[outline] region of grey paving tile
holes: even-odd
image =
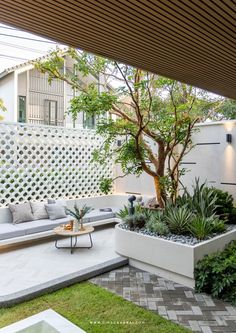
[[[222,301],[213,299],[208,295],[202,294],[195,294],[193,290],[184,286],[172,282],[158,276],[129,266],[126,266],[98,276],[90,280],[91,282],[107,289],[125,298],[142,307],[149,309],[165,318],[173,321],[188,328],[194,332],[209,333],[236,333],[236,308]]]

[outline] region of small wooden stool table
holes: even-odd
[[[84,230],[75,231],[69,230],[65,230],[61,227],[59,226],[54,229],[54,231],[56,235],[66,237],[70,237],[70,246],[58,246],[58,239],[56,239],[55,243],[55,247],[58,249],[63,249],[63,248],[72,250],[71,251],[71,255],[72,254],[74,249],[79,248],[88,248],[88,249],[92,248],[93,244],[91,234],[94,230],[94,228],[90,226],[86,227],[84,227]],[[90,239],[90,246],[76,246],[77,244],[77,237],[81,235],[86,235],[84,234],[88,234]],[[75,238],[74,245],[73,242],[73,236]]]

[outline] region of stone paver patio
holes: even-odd
[[[138,305],[151,310],[172,321],[180,324],[190,329],[195,332],[210,333],[236,333],[236,308],[222,301],[213,299],[209,296],[204,294],[195,294],[192,289],[165,279],[158,276],[129,266],[126,266],[101,275],[90,280],[91,282],[107,289]]]

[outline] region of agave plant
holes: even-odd
[[[212,190],[204,189],[200,192],[200,193],[192,198],[192,206],[195,212],[198,216],[205,217],[209,217],[215,214],[216,209],[217,207],[216,203],[217,199],[217,197]]]
[[[189,226],[189,230],[192,235],[198,239],[201,240],[205,239],[208,236],[213,233],[215,220],[216,219],[215,216],[207,217],[197,216],[199,217],[194,218],[192,222]]]
[[[188,231],[188,226],[191,222],[192,218],[192,214],[190,210],[186,207],[185,206],[181,207],[179,207],[168,205],[165,210],[164,214],[165,216],[165,220],[170,231],[175,234],[186,234]]]
[[[192,212],[196,215],[202,217],[209,217],[215,214],[217,207],[217,196],[214,191],[213,189],[207,188],[205,183],[200,184],[200,180],[197,178],[195,179],[195,183],[193,186],[193,193],[191,196],[186,189],[183,195],[177,199],[177,204],[179,207],[184,206],[186,207]]]
[[[74,207],[74,211],[67,208],[66,210],[67,214],[68,214],[75,218],[81,225],[81,230],[84,230],[83,223],[83,218],[85,215],[93,210],[93,208],[86,205],[86,204],[80,208],[75,204]]]
[[[124,206],[123,209],[119,210],[119,212],[117,214],[118,217],[123,220],[124,219],[129,215],[129,210],[128,206]]]
[[[124,205],[124,207],[118,212],[117,216],[121,219],[123,220],[124,218],[130,214],[129,206]],[[134,214],[145,214],[145,209],[139,204],[138,204],[134,206]]]

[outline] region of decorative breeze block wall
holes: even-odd
[[[103,195],[99,189],[99,181],[102,176],[109,177],[113,177],[113,161],[108,161],[107,166],[101,166],[97,164],[91,163],[92,153],[94,149],[99,147],[102,143],[102,138],[97,135],[94,130],[82,130],[40,125],[31,125],[15,123],[0,123],[0,138],[1,142],[0,169],[0,206],[5,206],[10,203],[16,203],[25,202],[29,200],[36,201],[42,201],[48,198],[65,198],[70,199]]]

